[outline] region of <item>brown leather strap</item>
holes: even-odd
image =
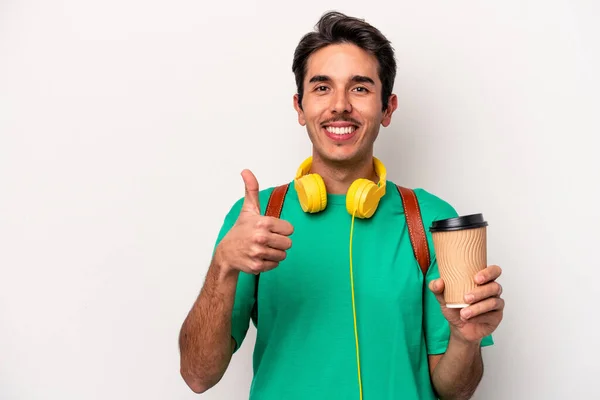
[[[401,196],[410,238],[415,256],[419,264],[424,276],[426,276],[427,271],[430,264],[430,259],[429,248],[421,216],[419,204],[415,194],[413,190],[396,185]]]
[[[277,218],[279,218],[283,207],[283,203],[287,192],[289,187],[289,183],[277,187],[273,190],[270,196],[268,204],[266,210],[265,215]]]
[[[270,196],[265,212],[265,216],[268,216],[278,218],[280,217],[283,206],[284,200],[289,187],[289,183],[279,186],[275,187]],[[255,276],[255,303],[253,308],[251,312],[252,317],[255,321],[255,325],[258,326],[258,289],[260,277],[260,273]]]
[[[429,248],[424,228],[417,198],[413,190],[397,185],[396,185],[401,197],[414,254],[424,275],[426,275],[430,262],[430,257]],[[270,196],[265,215],[279,218],[282,210],[285,197],[289,187],[289,183],[275,187]]]

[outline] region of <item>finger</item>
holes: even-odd
[[[286,252],[282,250],[270,248],[268,247],[263,249],[262,249],[260,257],[262,260],[269,261],[279,262],[283,261],[286,257]]]
[[[275,217],[267,216],[260,216],[256,221],[255,227],[260,231],[273,233],[288,236],[292,234],[294,230],[293,226],[289,222]]]
[[[273,269],[277,267],[279,263],[275,261],[257,259],[253,259],[248,262],[248,269],[251,274],[256,274],[268,271]]]
[[[283,260],[287,257],[285,251],[279,249],[275,249],[267,246],[258,244],[254,244],[250,249],[248,254],[251,259],[256,260],[256,259],[261,260],[277,261],[278,262]]]
[[[272,233],[267,236],[267,245],[271,248],[284,251],[290,249],[292,245],[292,241],[289,237],[277,234]]]
[[[496,326],[498,325],[499,321],[501,321],[503,316],[503,310],[495,310],[476,317],[469,318],[469,323],[482,324]]]
[[[259,185],[257,180],[253,173],[250,170],[246,169],[241,172],[245,187],[245,193],[244,202],[242,208],[243,211],[249,211],[260,215],[259,189]]]
[[[491,265],[493,266],[489,266],[478,273],[476,275],[474,278],[475,282],[480,285],[485,283],[490,282],[501,276],[502,270],[499,266],[495,265]]]
[[[477,287],[470,292],[465,295],[465,302],[470,304],[478,302],[491,297],[499,297],[502,292],[502,288],[500,284],[496,282],[491,282]]]
[[[435,294],[436,298],[441,305],[445,307],[446,303],[443,294],[445,286],[445,285],[444,281],[440,278],[441,279],[436,279],[431,281],[429,285],[429,289]]]
[[[262,272],[266,272],[276,268],[279,264],[279,262],[266,260],[263,260],[262,263],[263,267]]]
[[[467,320],[478,316],[483,315],[492,311],[503,310],[504,306],[504,300],[496,297],[492,297],[476,303],[469,306],[461,310],[461,319]]]
[[[443,280],[440,277],[439,279],[435,279],[431,281],[430,282],[429,287],[431,291],[437,294],[438,293],[443,293],[445,285]]]
[[[287,221],[281,219],[275,218],[272,225],[270,226],[270,230],[271,232],[286,236],[290,236],[294,231],[292,224]]]

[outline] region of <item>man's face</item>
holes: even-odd
[[[396,95],[391,96],[386,110],[382,112],[382,85],[378,75],[378,63],[375,57],[353,44],[336,44],[327,46],[315,52],[309,57],[304,82],[304,91],[301,109],[298,103],[298,95],[294,95],[294,106],[298,114],[298,120],[301,125],[306,126],[316,156],[324,160],[337,162],[356,161],[372,156],[373,146],[379,132],[379,125],[388,126],[391,121],[391,116],[397,105]]]

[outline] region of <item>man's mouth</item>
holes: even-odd
[[[328,126],[324,128],[330,133],[337,135],[345,135],[353,133],[357,128],[356,126],[352,125],[350,126],[342,127],[338,127]]]
[[[339,121],[324,125],[323,130],[327,137],[335,141],[346,141],[352,138],[358,130],[358,126],[352,123],[344,121]]]

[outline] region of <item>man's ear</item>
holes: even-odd
[[[304,115],[304,113],[301,107],[301,105],[299,101],[299,94],[294,94],[293,99],[294,109],[297,111],[298,115],[298,121],[300,125],[305,126],[306,122]]]
[[[388,105],[386,109],[383,114],[382,123],[383,126],[386,127],[391,123],[391,118],[393,113],[396,109],[398,104],[397,103],[397,97],[395,94],[391,94],[388,100]]]

